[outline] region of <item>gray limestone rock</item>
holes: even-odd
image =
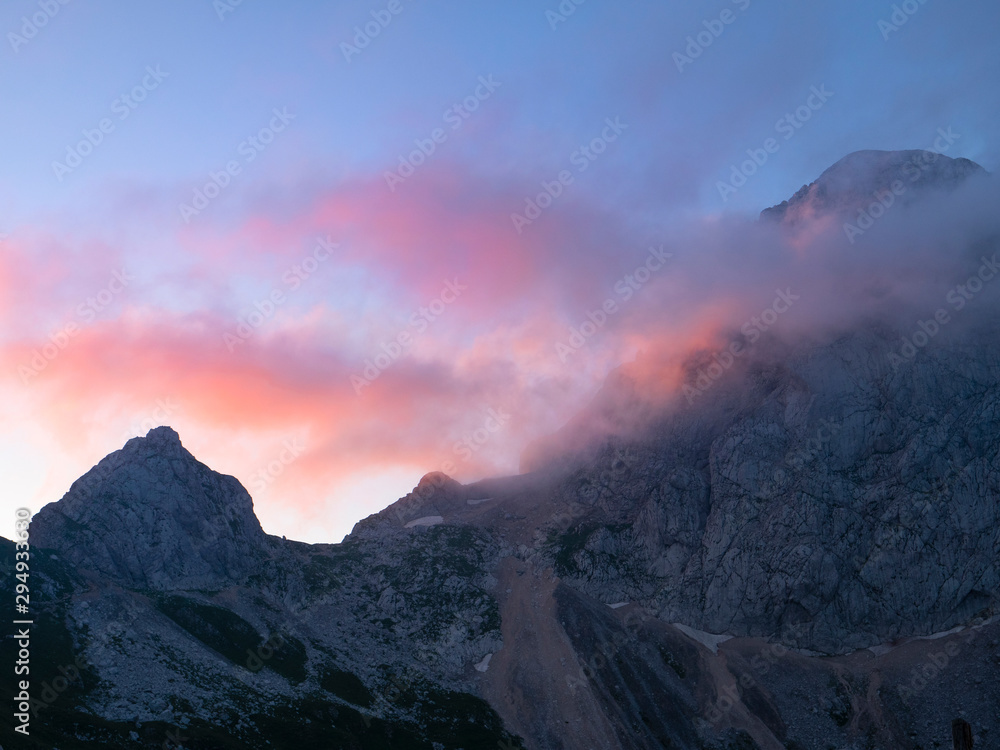
[[[76,482],[60,501],[43,507],[31,522],[31,537],[33,545],[58,549],[64,558],[84,569],[107,575],[125,587],[157,589],[221,588],[258,570],[270,543],[253,512],[252,498],[235,478],[218,474],[196,460],[182,445],[176,432],[168,427],[157,427],[144,438],[132,438],[121,450],[111,454]]]

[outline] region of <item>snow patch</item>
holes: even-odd
[[[442,516],[437,515],[433,516],[427,516],[416,519],[405,524],[405,528],[411,528],[419,526],[424,527],[430,527],[442,523],[444,520]]]
[[[617,609],[628,605],[630,603],[628,602],[620,602],[612,604],[608,605],[612,609]]]
[[[487,671],[493,654],[489,652],[480,662],[474,665],[475,669],[480,672],[484,673]]]
[[[490,497],[491,498],[475,499],[469,499],[466,501],[468,505],[472,506],[487,502],[494,499]]]
[[[974,625],[966,626],[960,625],[945,631],[941,631],[927,635],[921,636],[914,636],[903,639],[894,645],[888,644],[879,644],[871,646],[866,649],[876,656],[881,656],[890,652],[908,643],[915,641],[926,641],[935,640],[968,630],[977,630],[998,620],[1000,616],[994,616]]]
[[[689,637],[697,641],[712,651],[713,655],[717,653],[719,644],[724,642],[733,638],[733,636],[708,633],[708,632],[695,629],[680,623],[672,623],[673,626]]]

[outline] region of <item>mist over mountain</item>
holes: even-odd
[[[358,523],[343,543],[308,545],[264,534],[241,483],[200,464],[170,427],[158,427],[103,460],[32,520],[43,633],[53,645],[38,667],[52,690],[39,694],[31,748],[156,747],[183,734],[183,747],[532,748],[680,748],[693,750],[942,747],[954,717],[973,723],[979,748],[1000,743],[1000,622],[1000,363],[997,277],[1000,227],[995,179],[972,162],[923,151],[862,152],[847,156],[757,222],[726,220],[688,225],[660,295],[629,319],[647,334],[643,354],[613,371],[600,391],[563,430],[528,447],[519,474],[463,485],[440,473],[427,474],[412,493]],[[874,220],[858,234],[844,230],[861,212]],[[53,686],[71,664],[78,676]]]
[[[972,176],[986,174],[984,169],[968,159],[945,157],[942,152],[954,144],[954,136],[943,132],[936,143],[937,151],[910,150],[900,151],[882,151],[868,150],[851,153],[823,172],[815,182],[804,186],[788,200],[761,212],[761,218],[788,223],[832,214],[852,220],[875,203],[885,201],[884,209],[889,209],[898,196],[905,196],[901,203],[908,205],[932,191],[944,193],[954,190]]]

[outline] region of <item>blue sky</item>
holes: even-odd
[[[490,118],[451,152],[487,171],[541,172],[606,116],[619,114],[632,124],[632,137],[617,156],[619,168],[635,175],[654,170],[647,182],[669,181],[662,194],[674,206],[710,211],[718,208],[714,182],[729,163],[764,139],[778,117],[804,100],[810,86],[824,83],[837,93],[830,106],[788,145],[778,162],[736,201],[746,211],[779,199],[844,153],[861,148],[923,147],[937,128],[951,126],[963,134],[963,154],[992,167],[997,153],[985,135],[996,118],[997,96],[988,83],[998,61],[992,37],[1000,11],[987,2],[926,2],[885,40],[877,21],[891,19],[893,4],[849,2],[835,4],[691,3],[677,9],[640,1],[622,5],[587,0],[553,30],[545,14],[559,3],[399,3],[403,11],[349,63],[339,46],[386,4],[298,2],[290,6],[247,0],[223,16],[206,0],[133,4],[72,0],[15,53],[9,38],[2,49],[0,142],[6,144],[1,184],[12,222],[55,207],[75,208],[115,189],[179,190],[218,166],[245,136],[262,126],[273,107],[288,107],[296,116],[294,131],[251,180],[298,179],[306,168],[323,177],[381,167],[437,122],[449,104],[466,96],[480,74],[494,74],[503,84]],[[72,178],[57,184],[49,166],[80,133],[108,115],[111,102],[141,81],[147,65],[158,65],[170,75]],[[670,56],[728,8],[738,18],[682,73]],[[41,11],[37,2],[11,2],[0,13],[3,34],[21,34],[23,19]]]

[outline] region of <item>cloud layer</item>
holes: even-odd
[[[679,389],[687,362],[726,347],[757,316],[785,335],[847,325],[889,307],[905,326],[976,262],[963,248],[992,231],[993,187],[968,188],[924,213],[894,208],[852,245],[838,222],[819,216],[789,232],[754,223],[758,210],[789,196],[844,154],[860,148],[930,148],[942,127],[960,134],[951,151],[995,169],[997,100],[983,84],[1000,55],[988,29],[998,10],[986,3],[928,4],[888,35],[878,24],[893,11],[863,3],[788,9],[743,0],[666,9],[654,2],[622,7],[588,3],[554,26],[544,8],[524,1],[475,11],[440,2],[410,6],[359,55],[345,59],[339,48],[372,9],[359,2],[305,3],[293,13],[244,4],[223,19],[203,5],[122,10],[105,4],[67,6],[29,43],[11,51],[0,93],[13,116],[0,124],[0,142],[14,144],[0,179],[0,404],[0,468],[17,501],[37,509],[130,435],[170,422],[197,456],[248,485],[267,530],[313,541],[337,539],[357,520],[403,495],[427,471],[446,469],[462,480],[516,470],[525,445],[565,424],[594,395],[610,371],[637,358],[648,386],[668,395]],[[168,74],[123,118],[115,104],[142,82],[149,65]],[[717,187],[770,139],[777,145],[732,194]],[[71,149],[90,152],[59,180],[50,167]],[[106,116],[114,121],[96,146],[93,131]],[[10,8],[0,26],[16,30],[22,19]],[[816,108],[815,88],[834,92]],[[290,113],[278,130],[274,110]]]

